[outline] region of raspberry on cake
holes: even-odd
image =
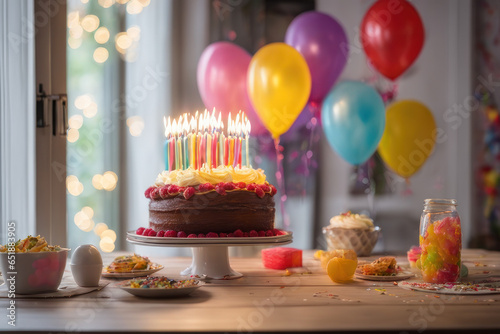
[[[276,193],[276,189],[266,181],[266,176],[262,170],[245,167],[221,166],[214,168],[210,168],[205,165],[198,169],[190,168],[182,170],[164,171],[158,177],[154,185],[145,191],[145,196],[150,199],[149,210],[149,226],[151,234],[161,231],[174,231],[186,237],[192,234],[198,237],[215,237],[221,233],[228,234],[241,232],[242,236],[247,235],[254,237],[259,235],[258,231],[274,230],[275,203],[273,198]],[[166,236],[174,232],[164,232]]]

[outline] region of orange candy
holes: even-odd
[[[348,282],[352,280],[358,263],[357,256],[353,250],[336,250],[332,252],[332,256],[327,263],[326,268],[327,273],[330,278],[333,282],[340,283],[344,283]]]

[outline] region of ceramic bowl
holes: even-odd
[[[328,250],[345,249],[351,249],[355,251],[358,256],[369,256],[378,240],[381,229],[378,226],[373,229],[351,229],[332,227],[326,227],[322,229],[328,246]]]
[[[3,277],[6,282],[8,290],[15,290],[15,294],[33,294],[57,291],[63,276],[69,250],[63,247],[61,250],[48,252],[33,252],[9,254],[7,253],[0,253],[0,267]],[[13,268],[9,267],[12,263]]]

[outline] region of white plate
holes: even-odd
[[[415,276],[412,272],[403,270],[403,271],[399,272],[394,276],[390,276],[370,275],[366,275],[356,272],[355,273],[355,277],[359,279],[377,281],[398,281],[407,279]]]
[[[127,237],[125,240],[133,244],[145,246],[166,247],[213,247],[228,246],[226,247],[235,246],[248,246],[263,245],[272,246],[285,245],[291,243],[293,239],[289,239],[289,238],[277,241],[266,242],[262,241],[254,241],[254,240],[246,242],[241,241],[239,242],[234,241],[230,242],[226,240],[218,243],[214,242],[209,242],[207,243],[200,240],[205,240],[200,238],[197,243],[190,243],[182,242],[176,243],[172,242],[164,243],[148,242],[140,241],[130,237]],[[254,238],[244,238],[247,239],[256,239]],[[222,240],[226,238],[220,238]],[[243,237],[238,239],[244,239]]]
[[[124,286],[128,285],[129,281],[125,281],[118,284],[117,285],[119,288],[131,294],[139,297],[150,298],[171,298],[185,296],[193,292],[197,289],[204,285],[205,283],[201,281],[196,281],[194,285],[188,287],[178,288],[153,288],[149,289],[145,288],[132,288]]]
[[[147,270],[135,270],[128,272],[110,272],[106,271],[106,267],[104,268],[101,276],[107,278],[132,278],[150,275],[163,269],[165,267],[159,264],[153,263],[150,265],[154,268]]]
[[[128,240],[151,244],[169,244],[184,245],[201,244],[206,245],[210,244],[227,245],[250,244],[257,244],[280,243],[284,241],[292,240],[292,232],[287,232],[283,235],[268,237],[248,237],[216,238],[188,238],[166,237],[153,237],[138,235],[133,231],[128,231],[127,234]]]
[[[463,284],[457,284],[450,288],[450,284],[437,284],[429,283],[409,282],[403,281],[398,283],[399,287],[409,290],[421,291],[422,292],[442,294],[461,295],[475,295],[496,294],[500,293],[500,282],[482,283],[472,285],[479,290],[478,291],[471,289],[471,285]]]

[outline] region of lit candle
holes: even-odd
[[[251,131],[251,124],[249,120],[246,120],[245,135],[245,151],[246,163],[246,167],[250,168],[249,149],[249,135]]]
[[[212,168],[217,168],[218,166],[218,146],[219,128],[217,120],[216,120],[214,115],[213,114],[211,121],[211,127],[213,135],[212,150]],[[219,115],[220,117],[220,112]]]
[[[229,135],[229,146],[228,150],[229,156],[228,161],[228,165],[232,165],[234,161],[234,148],[235,150],[234,143],[235,145],[233,123],[231,123],[231,125],[229,128],[228,137]]]
[[[169,140],[169,171],[171,171],[175,169],[175,139],[171,134],[171,138]]]
[[[212,166],[212,136],[210,126],[210,116],[207,115],[207,117],[204,121],[205,142],[206,148],[205,146],[206,152],[206,160],[207,168],[211,168]]]
[[[240,136],[238,136],[238,156],[237,154],[238,160],[237,158],[238,163],[238,167],[241,168],[242,164],[242,137]]]
[[[175,160],[174,165],[174,169],[178,169],[179,161],[179,157],[177,143],[177,121],[174,119],[172,123],[172,128],[173,136],[172,138],[174,150],[174,158]]]
[[[198,122],[197,131],[198,129],[197,138],[197,169],[201,168],[204,162],[204,156],[203,137],[201,131],[202,131],[203,123],[203,119],[202,121],[203,116],[199,115],[201,116],[198,118]]]
[[[178,156],[179,156],[177,169],[183,169],[184,163],[183,163],[182,136],[182,124],[183,118],[181,115],[177,124],[177,148]]]
[[[188,135],[189,128],[188,119],[187,121],[188,116],[186,113],[184,117],[183,128],[183,133],[182,137],[183,143],[183,157],[184,155],[183,162],[184,162],[183,169],[187,169],[189,166],[188,144],[188,138],[187,133]]]
[[[189,144],[190,150],[189,148],[190,154],[190,167],[196,168],[196,134],[197,126],[195,117],[191,117],[191,127],[189,137]],[[197,118],[197,114],[196,112],[196,116]]]
[[[224,133],[224,125],[222,121],[220,121],[220,114],[219,116],[219,126],[220,130],[219,143],[219,151],[220,159],[219,157],[220,164],[225,165],[225,141],[226,141]]]
[[[170,170],[169,158],[170,156],[170,149],[169,142],[171,134],[171,121],[169,116],[168,121],[168,125],[167,122],[165,115],[163,119],[164,123],[164,129],[165,129],[164,133],[166,138],[164,146],[165,162],[165,168],[166,170]]]
[[[235,160],[233,165],[234,167],[239,166],[241,169],[241,162],[242,148],[241,135],[242,127],[243,115],[241,121],[240,118],[240,113],[238,113],[236,120],[236,135],[237,133],[236,142],[235,146],[236,144]]]

